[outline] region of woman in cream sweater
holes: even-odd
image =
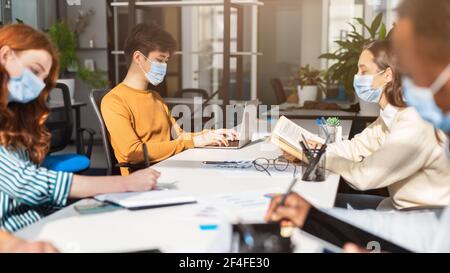
[[[377,41],[365,47],[360,57],[358,65],[359,70],[354,82],[355,89],[360,99],[381,105],[380,117],[361,133],[357,135],[351,140],[330,144],[327,150],[327,169],[341,175],[349,184],[352,188],[362,191],[388,187],[390,197],[385,199],[379,197],[359,194],[345,195],[338,195],[336,206],[360,209],[377,208],[381,210],[400,209],[425,206],[444,206],[450,204],[450,164],[445,156],[442,144],[446,136],[441,132],[434,129],[432,125],[422,120],[418,113],[412,108],[406,106],[401,90],[401,77],[394,60],[389,43],[384,41]]]

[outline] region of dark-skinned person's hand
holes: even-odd
[[[279,222],[282,227],[296,227],[303,228],[305,222],[312,206],[311,204],[299,195],[295,193],[291,193],[286,199],[284,205],[279,205],[284,195],[280,195],[273,198],[265,217],[265,222]],[[347,253],[371,253],[369,250],[365,248],[352,243],[347,243],[342,249]]]
[[[351,243],[346,243],[343,248],[346,253],[352,253],[357,254],[370,253],[370,251],[358,245]]]
[[[304,199],[299,195],[295,193],[291,193],[286,199],[284,205],[279,205],[280,201],[283,199],[283,195],[280,195],[273,198],[265,217],[266,222],[280,222],[282,227],[302,227],[305,221],[311,207],[311,204]]]

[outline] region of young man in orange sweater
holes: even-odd
[[[123,81],[104,97],[101,106],[101,110],[110,136],[110,140],[117,159],[119,163],[139,163],[144,161],[142,144],[146,142],[150,162],[155,163],[166,159],[187,149],[212,145],[228,145],[227,138],[236,138],[237,134],[234,130],[220,130],[206,131],[196,134],[186,133],[178,126],[161,97],[155,92],[149,89],[149,83],[156,86],[163,82],[167,69],[167,62],[176,48],[176,40],[167,32],[154,25],[139,24],[131,32],[125,43],[125,54],[129,67],[127,75]],[[122,168],[122,175],[128,175],[130,170]],[[177,136],[171,136],[172,128]]]

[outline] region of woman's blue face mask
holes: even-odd
[[[359,98],[367,102],[374,103],[378,103],[380,100],[382,93],[384,89],[384,86],[379,88],[374,88],[373,85],[375,76],[376,76],[384,72],[385,71],[382,71],[374,75],[355,75],[354,80],[354,88]]]
[[[407,104],[416,109],[423,119],[433,124],[437,128],[450,133],[450,113],[444,113],[437,105],[434,99],[434,95],[450,80],[450,63],[432,85],[428,88],[420,87],[414,84],[412,80],[407,77],[403,77],[403,93]]]
[[[9,97],[9,102],[13,102],[23,104],[25,104],[37,99],[46,86],[44,82],[38,77],[29,69],[23,65],[13,52],[14,58],[21,71],[21,75],[17,77],[11,77],[8,83]]]

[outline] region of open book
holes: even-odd
[[[306,157],[303,153],[300,143],[303,139],[302,138],[302,133],[307,140],[311,140],[319,143],[324,144],[325,140],[303,128],[287,118],[282,116],[277,123],[274,129],[270,138],[271,142],[278,146],[282,150],[298,158],[303,161],[307,161]]]
[[[153,190],[153,191],[134,193],[119,193],[101,195],[94,197],[99,201],[112,203],[128,209],[133,210],[171,206],[195,203],[198,201],[193,197],[188,195],[177,190]]]

